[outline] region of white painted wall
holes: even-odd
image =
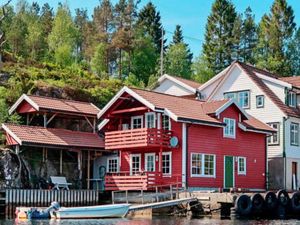
[[[265,80],[262,81],[279,97],[281,101],[285,103],[285,88],[282,86],[278,84],[276,84],[272,82]]]
[[[225,92],[246,90],[250,90],[250,108],[245,110],[246,112],[258,119],[266,123],[276,122],[280,122],[280,145],[268,146],[268,157],[277,157],[282,156],[282,152],[283,128],[282,123],[284,114],[282,112],[265,94],[260,88],[256,86],[256,85],[248,75],[243,72],[240,68],[236,66],[231,72],[223,83],[212,97],[212,99],[218,100],[219,99],[223,99]],[[256,108],[256,95],[265,95],[265,103],[264,108]]]
[[[170,80],[166,79],[162,81],[159,86],[154,89],[154,91],[167,94],[178,96],[182,96],[194,94],[194,92],[192,92],[189,90],[185,88]]]

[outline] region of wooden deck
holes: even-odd
[[[118,131],[105,132],[105,149],[110,150],[121,149],[125,149],[141,147],[169,147],[169,143],[171,136],[172,132],[167,130],[152,128],[143,128],[139,129],[135,129]]]

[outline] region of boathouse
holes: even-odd
[[[118,156],[110,159],[107,163],[109,169],[106,178],[106,190],[129,190],[140,189],[149,190],[156,185],[165,185],[178,183],[189,188],[214,189],[224,188],[265,189],[266,169],[266,137],[272,133],[273,129],[248,114],[232,100],[226,100],[207,102],[194,99],[179,97],[155,92],[124,87],[115,96],[99,113],[99,117],[103,120],[98,127],[105,135],[105,149],[114,152],[118,152]]]
[[[15,112],[22,116],[23,120],[26,121],[26,125],[2,124],[2,127],[6,135],[6,144],[12,148],[26,160],[31,173],[30,178],[34,184],[33,178],[40,179],[49,180],[50,176],[63,176],[72,184],[71,188],[88,189],[98,181],[94,179],[93,174],[94,160],[102,156],[104,149],[104,140],[98,135],[96,126],[97,122],[97,115],[101,110],[91,103],[29,95],[23,94],[9,110],[10,114]]]

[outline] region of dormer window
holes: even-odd
[[[291,90],[288,94],[288,105],[291,107],[296,107],[296,99],[297,101],[296,97],[297,99],[296,94],[295,92],[291,92]]]
[[[250,108],[250,94],[249,90],[246,90],[244,91],[230,92],[224,93],[224,98],[227,99],[234,99],[239,106],[243,108]]]

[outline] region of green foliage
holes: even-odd
[[[166,63],[165,70],[167,74],[179,76],[188,79],[191,77],[191,64],[189,58],[189,51],[184,43],[177,43],[179,44],[174,44],[169,47],[166,53]]]
[[[141,82],[137,77],[137,76],[131,73],[130,73],[128,77],[126,79],[124,83],[126,86],[140,88],[144,88],[145,86],[142,80]]]
[[[289,44],[288,49],[288,57],[290,61],[289,62],[291,65],[292,69],[291,74],[299,76],[300,74],[300,29],[299,27],[295,34],[293,38]]]
[[[206,60],[204,56],[199,56],[201,57],[197,57],[193,63],[192,68],[193,73],[192,78],[194,80],[200,83],[203,83],[207,81],[215,75],[213,71],[208,67],[208,63],[204,60]]]
[[[109,74],[106,73],[107,67],[105,59],[105,55],[107,51],[107,46],[103,43],[101,43],[96,47],[94,55],[91,61],[91,67],[94,73],[96,73],[99,77],[103,78],[107,78],[107,75]]]

